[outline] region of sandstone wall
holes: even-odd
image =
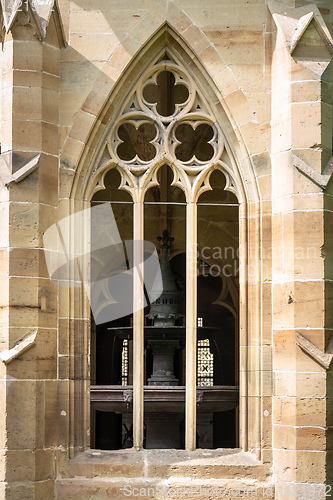
[[[276,482],[276,498],[285,499],[288,484],[296,488],[312,483],[333,483],[332,430],[333,418],[331,357],[333,332],[332,317],[332,185],[329,181],[332,169],[332,55],[333,9],[330,1],[285,0],[281,2],[258,0],[205,0],[125,0],[60,0],[49,22],[46,37],[39,36],[34,16],[17,18],[4,37],[1,58],[1,175],[14,175],[28,164],[28,175],[0,183],[0,280],[0,347],[5,352],[28,339],[32,347],[9,363],[0,362],[0,397],[5,410],[1,417],[1,484],[3,498],[53,498],[55,491],[66,498],[79,498],[88,476],[111,477],[105,464],[92,465],[93,458],[82,451],[89,446],[89,312],[78,289],[59,289],[49,281],[43,251],[43,234],[47,228],[61,218],[88,206],[89,199],[82,187],[93,171],[92,157],[132,77],[137,78],[154,50],[154,38],[167,24],[174,44],[182,48],[190,71],[207,83],[207,99],[214,108],[235,156],[240,186],[244,194],[240,224],[241,252],[248,265],[241,276],[240,332],[241,410],[241,442],[245,453],[250,451],[258,462],[249,464],[245,456],[241,458],[239,479],[258,480],[258,464],[264,464],[259,479],[266,486]],[[116,497],[107,479],[96,487],[96,498]],[[222,472],[218,477],[226,485],[235,469]],[[195,466],[189,474],[204,479]]]

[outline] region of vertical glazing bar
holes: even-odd
[[[144,299],[143,276],[144,242],[143,203],[138,202],[133,205],[133,219],[134,223],[133,236],[134,241],[133,256],[133,265],[134,269],[133,276],[133,446],[138,450],[142,449],[143,445],[143,423],[144,401],[143,391],[144,367]]]
[[[191,451],[196,448],[196,362],[197,340],[197,208],[196,203],[187,203],[186,232],[186,394],[185,417],[185,446],[186,450]]]

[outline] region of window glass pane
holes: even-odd
[[[111,210],[107,215],[114,218],[119,236],[119,242],[113,246],[99,252],[93,252],[91,258],[91,272],[94,282],[92,292],[92,319],[93,323],[91,349],[91,392],[92,446],[101,449],[118,449],[132,446],[132,397],[129,391],[126,399],[126,390],[130,391],[132,383],[132,340],[131,335],[133,291],[131,270],[133,229],[133,204],[128,193],[118,189],[120,182],[120,174],[115,170],[110,170],[106,175],[104,181],[106,188],[97,192],[94,196],[91,204],[92,208],[102,204],[107,205]]]
[[[157,294],[145,311],[145,447],[150,448],[184,448],[185,354],[185,274],[186,224],[186,208],[184,195],[180,189],[171,187],[172,171],[164,165],[160,170],[158,175],[160,186],[149,190],[145,199],[145,240],[153,242],[158,248],[161,265],[161,280],[156,288]]]
[[[197,447],[203,448],[236,447],[236,409],[238,405],[238,392],[236,371],[238,370],[238,215],[238,201],[232,193],[224,191],[226,177],[219,171],[214,171],[209,181],[214,190],[204,193],[198,200],[198,329],[197,380],[198,390],[203,391],[202,402],[197,407]]]

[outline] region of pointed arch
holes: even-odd
[[[234,161],[235,173],[238,177],[237,188],[243,199],[249,202],[259,202],[260,194],[252,158],[261,154],[268,156],[265,141],[259,126],[255,121],[246,98],[230,69],[205,35],[196,26],[196,46],[205,47],[200,53],[195,54],[188,44],[191,42],[189,28],[195,29],[191,21],[187,17],[186,28],[181,35],[166,21],[141,48],[128,63],[128,57],[124,59],[124,71],[121,75],[114,67],[119,55],[116,50],[109,59],[103,71],[76,116],[61,153],[61,165],[65,170],[64,176],[72,178],[72,183],[66,182],[64,190],[60,189],[60,196],[64,198],[82,196],[81,185],[78,181],[89,174],[89,164],[107,123],[112,121],[114,109],[123,98],[131,82],[138,80],[141,71],[163,47],[170,47],[186,65],[189,71],[197,81],[213,106],[216,119],[221,123]],[[118,81],[114,80],[118,75]]]
[[[249,398],[251,387],[248,370],[246,349],[253,345],[261,345],[261,293],[255,285],[261,282],[260,243],[261,242],[260,195],[259,185],[251,159],[251,155],[267,152],[265,143],[258,125],[252,119],[252,114],[245,97],[231,73],[215,49],[210,45],[201,51],[197,57],[186,42],[186,29],[181,37],[167,22],[153,35],[145,44],[119,77],[116,84],[107,77],[109,71],[114,74],[113,59],[116,55],[110,58],[99,80],[83,105],[75,120],[61,156],[61,161],[66,182],[60,185],[59,197],[67,199],[65,205],[68,214],[87,207],[94,189],[100,180],[99,186],[103,187],[103,174],[99,180],[96,175],[97,169],[101,175],[116,164],[110,162],[105,141],[106,135],[118,117],[120,108],[146,68],[153,64],[158,54],[162,54],[166,49],[185,66],[188,73],[205,97],[214,119],[223,133],[226,156],[220,157],[225,167],[215,164],[214,168],[220,167],[223,172],[229,174],[227,186],[237,193],[240,204],[240,273],[241,333],[240,344],[243,349],[241,363],[241,424],[242,446],[244,450],[253,449],[261,450],[261,427],[248,431],[248,419],[250,414],[260,415],[260,381],[256,383],[256,397]],[[82,395],[83,405],[80,414],[70,417],[77,421],[89,413],[86,395]],[[99,91],[100,85],[105,89],[105,78],[110,84],[111,91],[103,100]],[[88,309],[86,301],[82,294],[82,303],[78,308],[84,311]],[[257,349],[257,366],[261,366],[260,350]],[[170,159],[162,156],[160,161],[172,165]],[[98,103],[94,112],[91,106],[95,96]],[[79,306],[73,303],[72,307],[73,311]],[[209,184],[204,184],[203,189],[209,188]],[[230,78],[236,87],[230,86]],[[251,314],[247,311],[251,303]],[[214,76],[214,68],[218,67]],[[90,315],[86,312],[86,320]]]

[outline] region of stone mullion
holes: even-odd
[[[197,332],[197,206],[195,202],[191,202],[187,204],[186,220],[186,394],[185,417],[185,446],[186,450],[191,451],[196,448],[196,380]]]
[[[140,450],[143,446],[143,426],[144,404],[144,394],[143,390],[144,378],[144,295],[143,280],[144,240],[144,218],[143,203],[140,201],[133,204],[133,237],[134,241],[133,262],[133,358],[133,444],[135,449]]]

